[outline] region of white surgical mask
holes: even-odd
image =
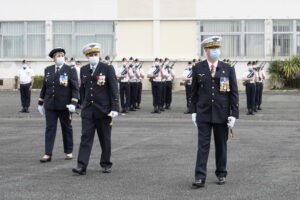
[[[59,66],[64,64],[65,62],[65,58],[63,57],[57,57],[55,61],[56,65],[58,65]]]
[[[88,58],[90,64],[92,65],[96,65],[99,61],[99,57],[95,56],[91,57]]]

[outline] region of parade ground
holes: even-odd
[[[55,144],[52,162],[43,164],[38,161],[44,155],[44,142],[45,120],[37,111],[38,91],[33,92],[30,110],[30,114],[19,113],[20,107],[20,97],[18,91],[0,91],[0,200],[49,200],[76,199],[95,200],[103,199],[116,200],[160,200],[167,199],[190,200],[194,199],[211,200],[300,200],[300,91],[268,91],[264,93],[263,99],[262,110],[253,116],[246,116],[245,99],[245,93],[240,92],[240,117],[234,129],[235,137],[228,140],[228,173],[227,182],[224,186],[216,185],[214,151],[214,142],[212,137],[210,155],[208,165],[208,175],[205,188],[196,190],[191,188],[191,184],[194,179],[194,173],[197,145],[197,132],[190,115],[182,114],[185,110],[185,92],[174,92],[172,109],[161,114],[149,114],[152,110],[152,97],[149,91],[144,92],[143,96],[142,109],[117,118],[113,121],[112,142],[112,154],[113,170],[111,174],[104,174],[100,172],[99,160],[101,149],[96,135],[90,162],[86,176],[74,176],[71,169],[76,166],[76,160],[80,140],[81,122],[79,115],[75,115],[73,120],[74,140],[74,159],[70,161],[64,160],[61,131],[59,126]]]

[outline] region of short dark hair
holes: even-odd
[[[121,60],[123,61],[126,61],[127,59],[125,57]]]
[[[106,55],[105,60],[110,60],[110,58],[111,57],[107,56]]]

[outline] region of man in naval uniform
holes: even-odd
[[[104,63],[100,62],[100,44],[96,43],[92,43],[87,45],[83,48],[83,52],[86,56],[88,58],[89,64],[82,67],[80,72],[84,98],[81,114],[82,122],[82,132],[77,163],[77,167],[72,169],[73,172],[80,175],[85,175],[88,165],[93,144],[96,129],[97,131],[102,151],[100,160],[100,164],[103,173],[110,173],[112,165],[111,158],[111,141],[112,119],[118,116],[119,106],[118,89],[117,80],[114,68]]]
[[[229,129],[233,128],[235,121],[239,116],[238,103],[239,100],[237,82],[235,73],[235,69],[221,61],[219,62],[221,42],[221,37],[213,36],[202,41],[202,46],[207,56],[207,60],[197,63],[192,69],[193,78],[192,83],[191,109],[192,115],[192,119],[198,130],[198,145],[197,158],[195,170],[195,180],[192,184],[194,188],[204,187],[207,175],[207,164],[210,146],[211,135],[212,129],[214,134],[216,167],[215,174],[217,177],[217,183],[221,185],[225,183],[227,174],[226,163],[227,165],[227,142]]]

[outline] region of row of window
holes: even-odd
[[[80,21],[76,22],[72,21],[59,21],[53,23],[51,27],[53,47],[61,47],[65,48],[68,55],[78,57],[82,56],[81,49],[86,43],[97,42],[101,44],[103,55],[113,55],[114,45],[114,22],[86,21]],[[21,57],[40,58],[46,57],[46,26],[44,21],[39,22],[4,22],[0,23],[0,57],[5,58],[17,58]]]
[[[219,35],[223,37],[222,46],[222,53],[223,57],[265,57],[268,53],[265,49],[265,31],[265,20],[220,20],[216,21],[209,20],[200,22],[200,36],[201,40],[212,35]],[[279,57],[300,54],[300,21],[296,20],[272,20],[272,32],[269,36],[273,42],[269,44],[272,45],[272,56]],[[201,56],[205,55],[204,54],[203,50],[201,50]]]
[[[46,57],[46,37],[48,41],[51,35],[52,46],[56,47],[60,46],[65,48],[69,56],[74,56],[78,57],[82,56],[81,47],[89,42],[97,42],[101,44],[103,55],[113,55],[115,43],[115,26],[113,21],[54,21],[50,26],[50,30],[46,35],[46,22],[42,21],[37,21],[33,22],[0,22],[0,58],[18,58],[23,57],[38,58],[42,58]],[[200,21],[200,40],[213,35],[219,35],[223,37],[222,48],[222,57],[265,57],[267,53],[265,49],[266,28],[265,20],[207,20],[205,21]],[[277,57],[284,56],[288,56],[296,54],[300,54],[300,20],[271,20],[272,32],[270,36],[272,40],[272,55]],[[200,56],[204,55],[203,49]]]

